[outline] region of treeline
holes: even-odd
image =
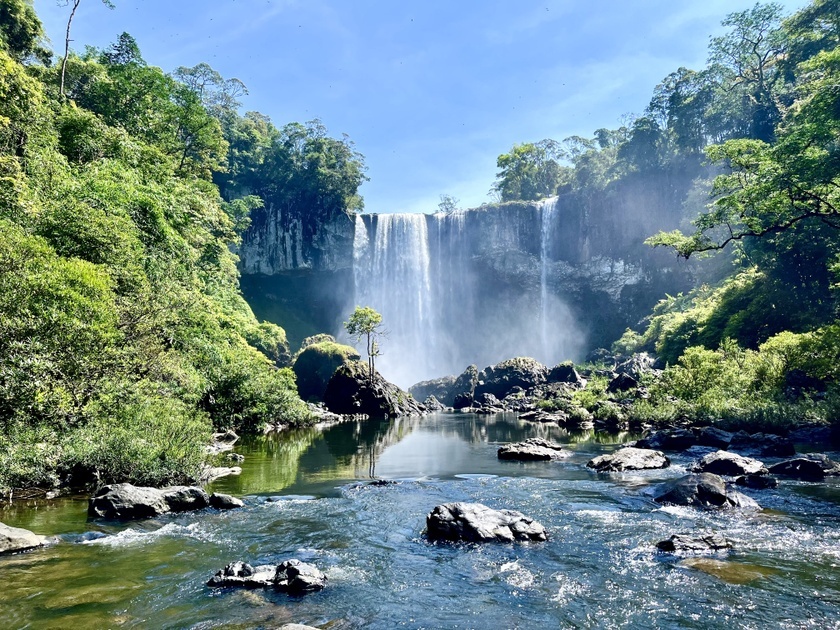
[[[688,172],[695,179],[670,206],[670,221],[683,229],[651,235],[648,245],[668,247],[683,258],[706,256],[725,249],[732,260],[726,276],[689,294],[665,298],[636,330],[629,330],[614,346],[619,352],[654,351],[671,365],[648,407],[651,416],[662,421],[694,416],[751,420],[788,418],[837,419],[839,410],[837,386],[840,345],[837,291],[840,263],[840,0],[815,0],[800,11],[786,17],[778,4],[760,4],[725,18],[726,33],[710,41],[708,66],[700,70],[678,69],[659,83],[645,112],[617,130],[599,129],[591,139],[576,138],[519,145],[498,158],[499,173],[494,189],[500,199],[535,199],[554,194],[576,195],[581,199],[621,190],[631,180],[664,187]]]
[[[238,113],[245,86],[235,79],[226,80],[205,64],[168,74],[144,61],[136,41],[127,33],[105,50],[89,48],[55,64],[30,0],[0,0],[0,489],[127,481],[161,484],[196,478],[213,429],[256,430],[267,423],[298,424],[309,422],[309,412],[297,395],[284,330],[268,322],[258,322],[240,294],[235,250],[255,208],[277,203],[292,211],[331,213],[362,207],[356,190],[364,177],[364,162],[347,138],[332,140],[318,121],[277,128],[261,113]]]

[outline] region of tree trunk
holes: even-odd
[[[63,100],[65,97],[65,77],[69,51],[71,25],[76,11],[81,1],[82,0],[73,0],[73,6],[67,23],[66,32],[64,57],[62,62],[60,86],[60,96]]]

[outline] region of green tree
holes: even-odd
[[[0,47],[18,61],[23,61],[33,55],[43,62],[47,62],[52,54],[43,46],[44,34],[42,25],[32,5],[32,0],[0,0]]]
[[[532,201],[555,195],[558,187],[563,181],[564,170],[559,163],[563,153],[558,143],[548,138],[539,142],[514,145],[510,152],[500,155],[497,160],[497,165],[500,170],[497,174],[497,179],[490,191],[495,194],[503,201],[521,200]]]
[[[440,201],[438,207],[441,212],[447,213],[451,213],[456,211],[460,202],[457,198],[451,195],[447,194],[440,194]]]
[[[382,315],[372,308],[357,306],[347,322],[344,322],[345,330],[358,342],[365,341],[365,350],[368,357],[369,377],[372,383],[375,371],[375,357],[380,355],[378,340],[386,334],[382,326]]]

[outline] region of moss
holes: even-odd
[[[296,359],[293,367],[297,380],[298,394],[305,400],[322,400],[329,380],[337,369],[341,366],[361,358],[358,352],[352,347],[338,343],[333,340],[324,340],[307,345],[299,354]]]

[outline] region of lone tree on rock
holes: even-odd
[[[344,322],[345,330],[358,342],[365,340],[365,349],[368,356],[369,378],[372,383],[375,366],[375,357],[380,355],[378,339],[385,336],[386,332],[382,327],[382,315],[372,308],[357,306],[347,322]]]

